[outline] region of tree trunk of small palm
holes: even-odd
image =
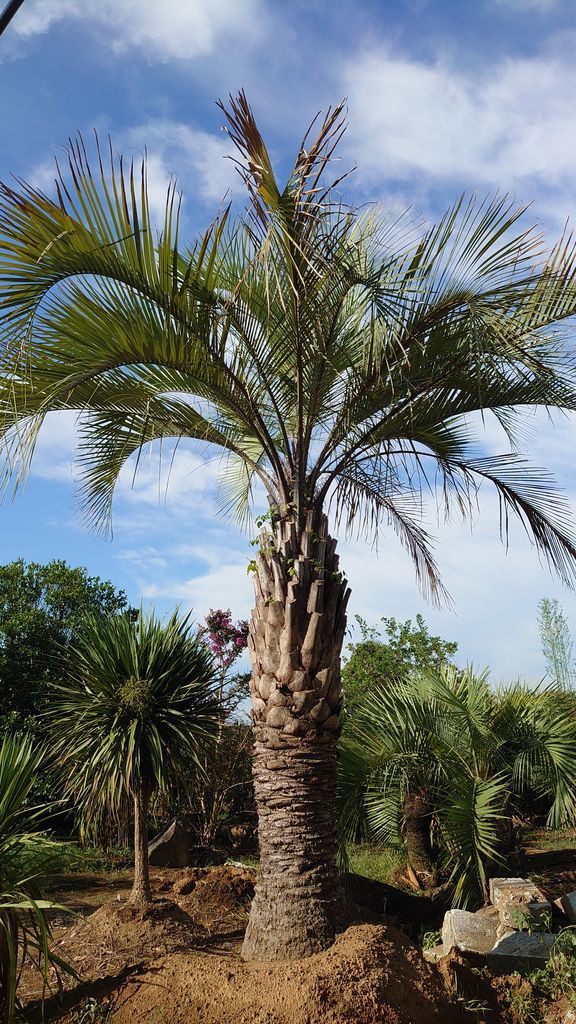
[[[335,803],[340,700],[340,656],[346,622],[347,584],[339,572],[335,541],[327,535],[327,519],[310,512],[301,531],[290,518],[278,523],[273,536],[263,532],[255,577],[256,607],[252,615],[249,644],[253,673],[251,686],[255,740],[254,779],[259,825],[260,870],[243,948],[244,959],[299,959],[330,946],[342,916],[342,896],[336,864],[337,838]]]
[[[431,808],[425,797],[419,793],[407,795],[404,804],[405,833],[408,863],[414,872],[420,884],[424,887],[429,887],[437,883],[437,875],[433,860],[430,831],[431,821]]]
[[[148,817],[149,795],[143,785],[134,795],[134,880],[129,902],[138,905],[146,904],[152,902],[149,874],[148,843]]]

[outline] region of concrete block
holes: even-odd
[[[571,892],[566,894],[554,901],[556,906],[562,911],[571,923],[576,923],[576,892]]]
[[[541,902],[545,899],[543,895],[536,885],[530,879],[520,878],[491,878],[489,884],[489,894],[490,902],[499,909],[502,902],[509,897],[510,893],[514,893],[523,897],[524,902]]]
[[[447,953],[453,948],[463,951],[486,953],[493,948],[497,940],[498,918],[475,914],[464,910],[452,909],[445,914],[442,931],[443,946]]]
[[[500,973],[508,973],[512,972],[520,967],[535,968],[543,966],[547,960],[557,935],[549,933],[535,933],[531,935],[525,931],[515,931],[503,936],[487,954],[486,959],[490,968]]]
[[[498,910],[503,927],[519,930],[530,927],[534,924],[544,928],[549,921],[552,906],[539,889],[531,880],[522,878],[495,878],[490,880],[490,900]]]

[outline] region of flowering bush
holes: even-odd
[[[238,658],[247,645],[248,633],[248,621],[240,620],[235,624],[233,623],[230,609],[210,609],[209,614],[205,617],[207,638],[210,649],[218,661],[223,673],[227,671]]]

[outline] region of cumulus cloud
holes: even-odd
[[[554,201],[556,214],[562,206],[564,219],[573,207],[572,183],[576,154],[576,116],[572,99],[576,86],[576,70],[570,55],[559,50],[532,57],[505,58],[479,72],[477,66],[467,71],[441,59],[428,63],[409,57],[395,55],[385,45],[360,52],[346,62],[342,78],[349,96],[351,128],[348,140],[362,175],[371,187],[391,179],[427,181],[431,184],[459,184],[471,189],[477,186],[516,191],[523,198],[533,198],[534,190],[556,190]]]
[[[150,58],[162,61],[189,60],[213,55],[223,40],[232,41],[241,47],[257,41],[265,30],[266,14],[262,0],[211,0],[210,4],[197,0],[165,0],[157,4],[144,0],[32,0],[23,7],[14,23],[14,29],[21,38],[29,38],[48,31],[54,24],[65,21],[85,21],[103,30],[110,48],[118,54],[137,49]]]

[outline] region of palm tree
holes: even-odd
[[[24,183],[3,186],[0,195],[0,322],[5,343],[0,400],[7,480],[22,481],[45,413],[66,408],[80,411],[79,481],[86,517],[96,528],[108,522],[114,488],[123,465],[151,442],[192,437],[206,450],[226,452],[223,507],[246,523],[254,483],[262,484],[270,502],[253,566],[256,600],[250,631],[255,752],[254,777],[259,816],[260,873],[243,949],[245,957],[280,959],[306,956],[331,944],[341,918],[335,800],[340,701],[340,657],[349,592],[327,521],[375,535],[388,522],[409,551],[424,592],[439,600],[443,593],[428,534],[421,522],[422,491],[439,487],[446,510],[472,511],[478,483],[489,480],[501,497],[503,530],[511,513],[520,518],[553,568],[572,582],[576,552],[565,503],[555,496],[546,473],[530,469],[515,450],[517,413],[534,406],[574,408],[574,367],[556,326],[576,312],[575,251],[566,238],[549,252],[537,233],[519,224],[523,210],[505,199],[458,201],[436,225],[424,227],[347,207],[330,173],[331,159],[344,129],[343,107],[337,106],[305,137],[285,187],[280,185],[243,92],[224,111],[249,197],[248,213],[236,218],[228,207],[189,249],[180,243],[175,186],[169,187],[164,224],[156,242],[148,205],[145,173],[99,154],[93,168],[80,138],[70,143],[67,171],[58,171],[55,200]],[[494,415],[511,438],[512,451],[497,457],[484,457],[475,440],[483,422],[477,411]]]
[[[184,765],[198,758],[198,750],[218,730],[219,710],[215,695],[216,673],[209,653],[187,619],[174,613],[166,623],[141,611],[135,623],[126,616],[87,619],[81,641],[71,653],[68,681],[54,688],[58,695],[47,714],[55,740],[55,757],[63,772],[65,792],[74,798],[85,822],[105,813],[120,813],[129,799],[133,803],[135,868],[130,902],[141,905],[151,902],[148,856],[148,812],[150,800],[158,791],[166,791],[181,779]]]
[[[344,834],[353,839],[366,820],[371,835],[393,845],[405,839],[408,863],[422,885],[434,884],[437,872],[432,847],[432,835],[436,837],[436,856],[449,861],[456,902],[461,905],[476,904],[487,895],[487,872],[492,866],[505,866],[506,837],[513,814],[521,814],[526,796],[537,796],[548,803],[548,824],[553,827],[573,823],[576,811],[576,729],[573,696],[553,688],[532,690],[518,684],[492,691],[486,671],[480,675],[448,666],[374,688],[360,699],[342,745],[342,767],[340,777],[340,806]]]

